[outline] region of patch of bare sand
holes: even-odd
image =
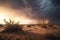
[[[0,40],[59,40],[60,36],[60,31],[59,33],[60,29],[49,29],[38,27],[33,28],[35,27],[32,28],[26,28],[22,29],[24,30],[24,33],[0,33]],[[52,38],[51,39],[51,37],[52,37]]]
[[[42,35],[36,34],[38,33],[33,33],[25,31],[25,32],[21,34],[22,33],[18,34],[20,33],[15,34],[17,33],[0,33],[0,39],[9,40],[43,40],[43,39]]]

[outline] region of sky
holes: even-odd
[[[16,12],[18,13],[16,13],[18,17],[19,16],[23,16],[29,19],[33,19],[38,20],[42,19],[46,18],[44,19],[49,19],[50,23],[56,23],[56,24],[60,23],[60,0],[0,0],[0,6],[2,6],[2,5],[7,7],[15,11]],[[14,14],[13,13],[13,15],[14,15]],[[15,16],[16,16],[16,15],[15,15]]]
[[[44,5],[43,5],[43,9],[42,9],[43,11],[42,11],[44,15],[47,16],[48,18],[50,18],[50,21],[51,23],[60,24],[60,0],[49,0],[48,2],[47,0],[44,0],[47,1],[47,2],[44,3]],[[46,5],[44,6],[44,5]],[[46,6],[46,7],[45,6]]]

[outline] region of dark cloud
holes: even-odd
[[[60,0],[51,0],[53,4],[58,5],[60,5]]]
[[[49,18],[50,18],[50,22],[58,24],[56,23],[60,23],[60,0],[51,0],[48,2],[52,2],[51,3],[45,6],[44,7],[42,10],[43,14]]]
[[[22,3],[24,6],[22,6],[23,7],[25,8],[27,7],[27,11],[30,11],[28,12],[28,15],[31,19],[40,19],[40,10],[39,9],[40,8],[40,5],[37,4],[37,2],[36,2],[37,0],[24,0],[22,2],[17,0],[17,2],[19,4],[19,7],[21,7]],[[20,2],[21,2],[21,3]],[[21,4],[21,5],[20,5]],[[27,13],[26,13],[27,14]]]
[[[25,10],[27,7],[27,11],[26,9],[27,13],[24,14],[28,16],[26,17],[30,17],[32,19],[39,19],[43,18],[41,19],[46,18],[51,19],[49,20],[55,23],[55,20],[57,24],[58,23],[60,19],[59,16],[60,18],[60,0],[1,0],[3,1],[0,0],[0,5],[2,3],[6,4],[4,3],[8,4],[7,3],[10,5],[12,9],[21,9]]]

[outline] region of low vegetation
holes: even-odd
[[[39,28],[37,25],[35,29],[35,25],[33,28],[29,25],[26,29],[28,29],[27,31],[22,29],[24,28],[18,24],[20,23],[18,22],[15,23],[15,21],[12,21],[10,18],[9,21],[4,20],[6,28],[5,26],[5,28],[0,34],[0,40],[60,40],[60,36],[58,35],[60,35],[59,31],[60,31],[59,29],[47,29],[53,26],[52,25],[48,26],[44,25],[39,25]],[[31,31],[28,31],[30,30],[31,28]]]
[[[9,22],[5,20],[4,19],[5,25],[6,27],[4,31],[1,32],[13,33],[12,32],[18,33],[16,32],[23,32],[23,30],[21,26],[20,27],[19,22],[16,23],[10,19],[9,18]]]

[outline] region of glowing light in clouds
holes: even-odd
[[[11,20],[16,21],[14,22],[19,22],[19,24],[28,24],[32,21],[27,19],[16,17],[17,18],[12,18],[11,16]],[[5,14],[0,14],[0,24],[5,24],[3,20],[6,19],[8,22],[10,17],[5,15],[3,15]]]
[[[2,24],[6,24],[2,21],[8,17],[3,14],[0,14],[0,23]]]
[[[30,20],[25,18],[21,18],[17,17],[16,19],[15,17],[15,22],[20,22],[20,24],[30,24],[32,20]]]
[[[16,11],[17,10],[10,9],[12,8],[7,8],[3,6],[0,6],[0,24],[5,24],[3,20],[6,19],[8,22],[11,17],[12,21],[19,22],[21,24],[35,24],[40,23],[41,25],[43,20],[39,20],[38,22],[38,20],[34,20],[26,18],[24,18],[26,17],[21,15],[20,17],[20,15],[20,11],[18,15]],[[45,22],[47,25],[48,21],[48,20],[46,20]],[[21,12],[22,14],[23,12],[24,11]]]
[[[18,22],[20,22],[20,24],[28,24],[32,21],[28,19],[23,17],[19,17],[16,12],[17,11],[7,8],[6,8],[2,6],[0,6],[0,24],[5,24],[3,20],[6,19],[8,22],[10,17],[13,21]]]

